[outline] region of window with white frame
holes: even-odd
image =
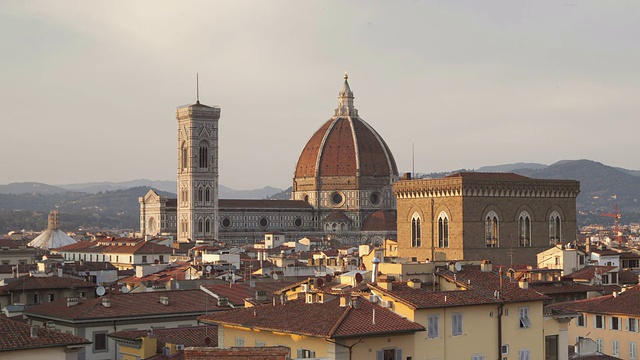
[[[518,360],[531,360],[530,355],[530,350],[528,349],[520,349],[518,352]]]
[[[452,335],[455,336],[462,335],[463,333],[463,314],[459,313],[456,313],[452,314]]]
[[[580,313],[578,317],[576,319],[576,326],[583,327],[587,326],[586,325],[586,317],[584,313]]]
[[[315,353],[313,350],[305,349],[298,349],[297,352],[297,358],[315,358]]]
[[[519,246],[523,247],[527,247],[531,246],[531,222],[529,214],[524,210],[520,215],[518,221],[519,242]]]
[[[258,347],[263,347],[265,346],[265,342],[263,341],[256,340],[255,342],[255,346]]]
[[[431,314],[433,315],[428,315],[428,338],[438,338],[439,336],[439,315],[437,314]]]
[[[561,242],[561,219],[560,215],[557,211],[553,211],[549,218],[549,245],[555,245]]]
[[[637,343],[634,341],[630,341],[629,344],[629,359],[632,360],[637,360]]]
[[[594,327],[600,329],[605,329],[604,315],[595,315]]]
[[[620,344],[619,340],[613,340],[612,343],[612,356],[619,357],[620,355]]]
[[[393,348],[389,349],[386,349],[380,350],[376,352],[376,360],[402,360],[402,350],[400,349]]]
[[[438,221],[438,247],[445,248],[449,247],[449,220],[447,215],[444,211],[439,214]]]
[[[472,355],[471,360],[484,360],[484,355],[482,354],[478,354],[480,355]]]
[[[531,324],[529,316],[529,307],[520,307],[519,310],[519,327],[520,329],[529,328],[531,327]]]
[[[637,332],[638,327],[637,326],[637,319],[635,318],[628,318],[627,326],[627,330],[631,332]]]
[[[615,316],[612,316],[610,319],[610,328],[613,330],[621,330],[620,318]]]
[[[235,340],[235,346],[238,347],[244,347],[244,338],[240,337],[236,337]]]
[[[602,353],[604,352],[603,347],[604,349],[604,340],[601,338],[597,338],[596,341],[596,351]]]
[[[485,247],[499,247],[499,222],[497,214],[493,211],[490,211],[485,218]]]

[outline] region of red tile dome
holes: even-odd
[[[344,85],[339,97],[340,103],[335,115],[316,131],[305,146],[298,160],[294,177],[299,178],[334,176],[363,176],[386,177],[397,176],[398,172],[395,160],[389,148],[380,135],[368,124],[362,119],[358,117],[357,111],[353,106],[353,94],[350,90],[345,73]]]

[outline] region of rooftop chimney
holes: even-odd
[[[481,263],[481,271],[484,272],[491,272],[492,270],[492,264],[490,260],[483,260]]]
[[[347,306],[347,302],[346,295],[343,293],[341,293],[340,296],[340,307],[345,307]]]
[[[418,279],[410,279],[407,283],[408,286],[413,289],[420,289],[421,287],[421,281]]]
[[[392,284],[395,279],[393,276],[385,275],[381,275],[383,276],[378,277],[377,282],[378,286],[387,291],[392,291]]]
[[[160,296],[160,300],[159,302],[164,305],[169,305],[169,297],[167,296]]]
[[[102,304],[103,306],[108,308],[112,306],[111,305],[110,298],[108,297],[103,297],[102,300]]]
[[[266,291],[256,291],[255,299],[258,301],[266,301],[267,299]]]
[[[70,307],[77,305],[79,302],[79,298],[77,297],[67,297],[67,306]]]
[[[524,289],[528,289],[528,287],[529,283],[525,280],[520,280],[519,283],[518,282],[520,288]]]
[[[228,298],[224,297],[219,297],[218,300],[218,306],[222,307],[227,306],[228,306]]]

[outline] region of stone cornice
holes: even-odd
[[[580,185],[578,181],[570,180],[557,180],[535,179],[512,181],[514,180],[465,180],[461,178],[445,178],[439,179],[405,180],[399,181],[394,184],[394,194],[398,199],[405,198],[428,198],[461,196],[470,197],[516,197],[539,198],[576,198],[580,191]]]

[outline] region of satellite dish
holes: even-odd
[[[176,290],[179,290],[180,288],[180,286],[178,282],[176,282]]]
[[[456,271],[460,271],[462,270],[462,266],[460,262],[456,262],[455,265],[455,267]]]
[[[250,287],[252,288],[256,286],[255,282],[256,281],[252,280],[250,282]]]
[[[332,280],[332,276],[329,274],[328,273],[325,277],[325,281],[328,283],[330,283]]]
[[[212,269],[211,265],[207,265],[206,267],[206,271],[209,272],[211,272]]]
[[[96,294],[99,296],[103,296],[106,292],[105,288],[102,286],[98,286],[96,290]]]
[[[322,287],[324,283],[324,281],[320,278],[318,278],[316,283],[317,285],[317,287]]]
[[[279,277],[277,273],[274,273],[273,275],[273,279],[276,280],[278,280],[278,276]]]
[[[355,278],[356,282],[359,283],[363,281],[363,275],[360,273],[356,273]]]
[[[123,285],[121,289],[122,293],[128,293],[129,291],[128,287],[125,285]]]
[[[212,340],[210,337],[205,337],[204,341],[207,346],[209,346],[211,344]]]

